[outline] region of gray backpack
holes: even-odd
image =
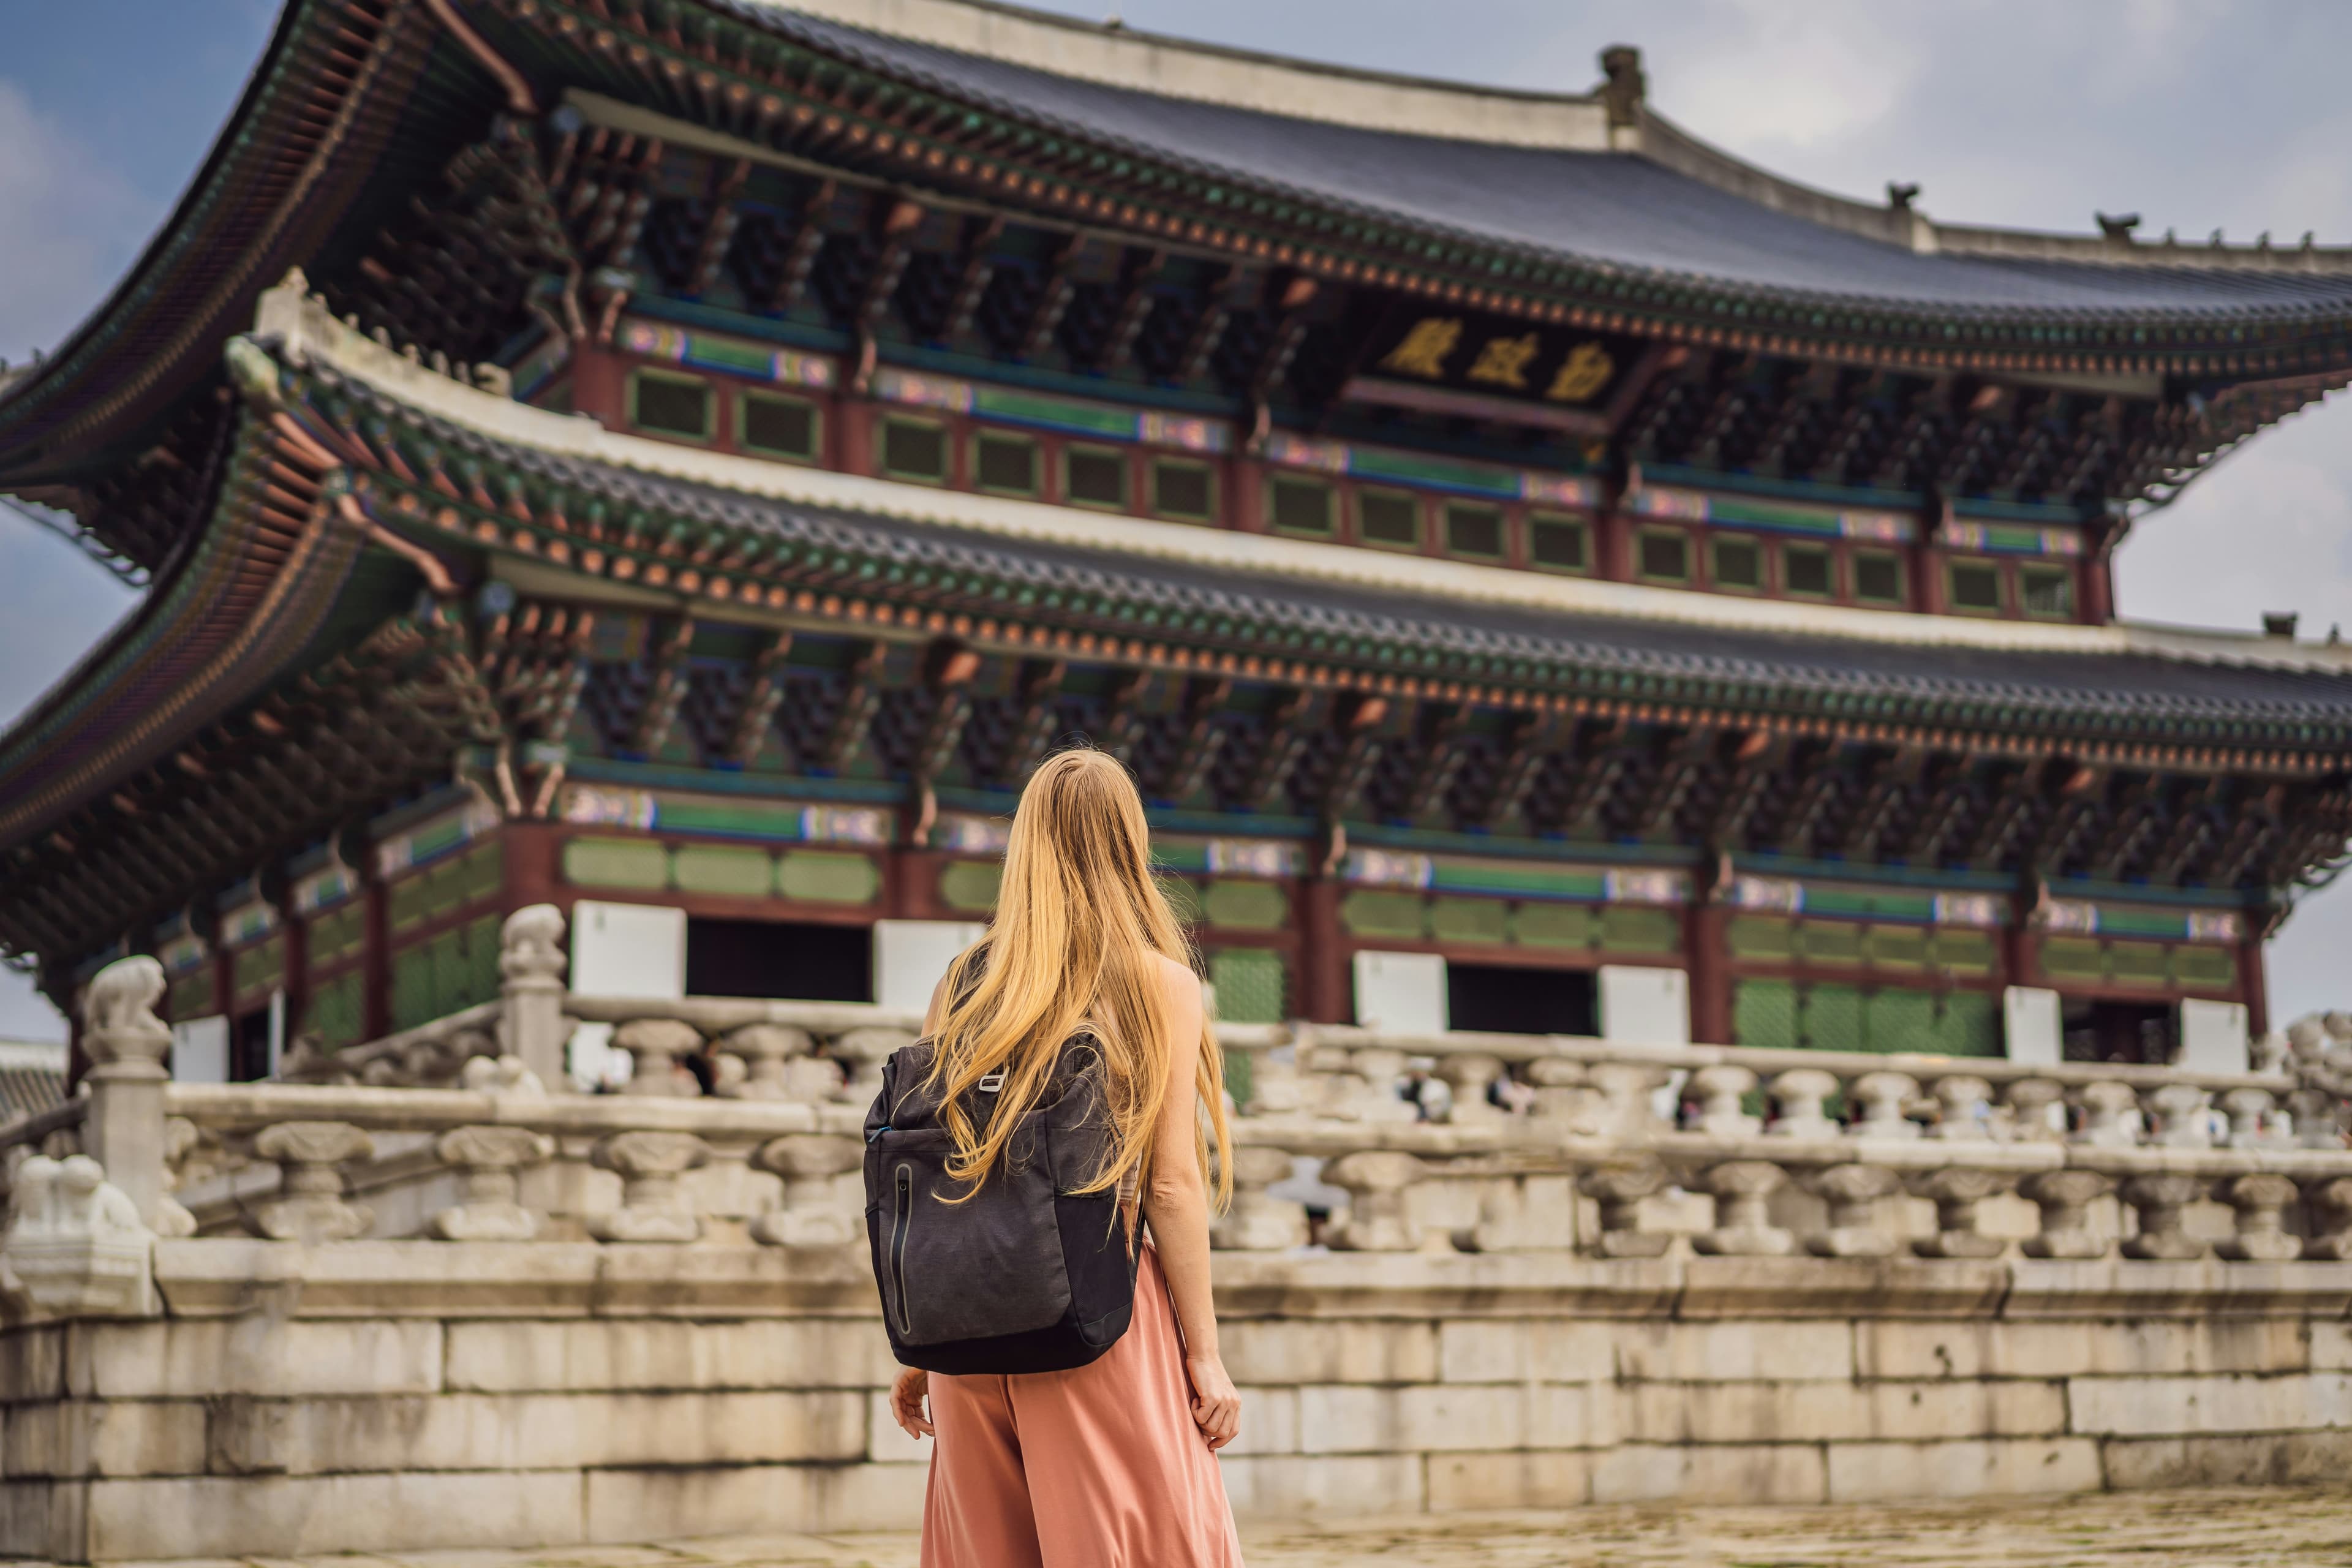
[[[1110,1144],[1099,1054],[1092,1033],[1080,1032],[1064,1043],[1047,1089],[1017,1126],[998,1165],[965,1202],[948,1203],[970,1190],[946,1173],[952,1148],[936,1091],[926,1086],[935,1047],[928,1037],[895,1052],[884,1067],[884,1086],[866,1121],[865,1179],[869,1237],[887,1332],[898,1362],[942,1373],[1015,1373],[1066,1370],[1096,1361],[1125,1331],[1131,1315],[1137,1258],[1116,1190],[1076,1194],[1101,1168]],[[968,1092],[964,1110],[974,1124],[985,1130],[1003,1079],[996,1073]]]

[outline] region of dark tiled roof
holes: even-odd
[[[791,540],[803,550],[875,555],[942,576],[992,577],[1049,591],[1158,606],[1163,625],[1202,615],[1403,648],[1419,648],[1752,689],[1725,700],[1761,706],[1780,696],[1842,699],[1841,710],[1877,716],[1867,701],[1885,699],[1915,714],[1925,706],[1970,704],[2023,721],[2050,721],[2093,715],[2108,726],[2145,720],[2316,726],[2308,742],[2339,746],[2352,740],[2352,676],[2145,653],[2003,650],[1758,630],[1391,592],[1317,579],[1233,572],[1106,548],[1096,550],[761,498],[495,441],[392,402],[360,382],[342,381],[344,390],[430,432],[429,438],[453,458],[459,453],[675,517]]]
[[[1356,209],[1496,245],[1637,272],[1684,277],[1785,296],[1994,314],[2152,317],[2258,311],[2267,317],[2335,316],[2352,309],[2352,276],[1927,255],[1773,210],[1630,153],[1544,150],[1369,130],[1162,96],[1062,76],[738,0],[717,0],[719,8],[900,78],[1081,137],[1250,184],[1269,182],[1310,203]]]

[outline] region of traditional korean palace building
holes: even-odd
[[[1258,57],[957,0],[296,0],[183,205],[104,307],[49,360],[0,384],[0,489],[73,513],[90,543],[148,581],[144,603],[0,742],[0,939],[58,1000],[125,951],[162,959],[190,1075],[253,1077],[304,1034],[331,1048],[494,995],[500,917],[541,900],[571,910],[580,989],[918,1001],[993,899],[1007,814],[1027,769],[1076,735],[1130,762],[1227,1016],[1962,1054],[2227,1055],[2265,1026],[2261,946],[2296,888],[2334,873],[2352,828],[2352,656],[2293,635],[2175,631],[2116,619],[2115,548],[2215,457],[2352,377],[2352,250],[2150,239],[2123,217],[2084,237],[1939,224],[1898,186],[1883,206],[1803,189],[1696,142],[1647,108],[1639,57],[1612,48],[1589,97],[1487,90]]]

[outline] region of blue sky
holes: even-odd
[[[1042,4],[1096,19],[1118,5],[1127,25],[1282,53],[1533,89],[1586,89],[1601,47],[1622,40],[1643,48],[1653,102],[1689,131],[1796,179],[1874,200],[1889,179],[1921,183],[1920,205],[1941,219],[2088,230],[2093,211],[2138,211],[2155,232],[2352,240],[2352,101],[2341,90],[2342,62],[2352,56],[2352,7],[2335,0],[1110,0],[1089,5]],[[259,56],[276,8],[268,0],[0,0],[0,356],[14,362],[58,342],[119,279],[180,194]],[[2131,618],[2251,628],[2263,609],[2298,609],[2308,632],[2352,620],[2352,398],[2299,416],[2231,457],[2127,542],[2117,564],[2121,608]],[[69,547],[0,512],[0,725],[22,710],[129,606],[127,594]],[[2300,909],[2272,952],[2274,1016],[2352,1003],[2338,954],[2352,936],[2352,881]],[[58,1037],[62,1024],[19,977],[0,972],[0,1037]]]

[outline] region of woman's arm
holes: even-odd
[[[1212,1294],[1207,1192],[1197,1152],[1198,1095],[1195,1087],[1202,1019],[1200,983],[1189,969],[1163,959],[1163,981],[1171,1083],[1155,1135],[1152,1177],[1141,1199],[1183,1340],[1187,1366],[1194,1389],[1193,1415],[1211,1447],[1222,1447],[1238,1433],[1239,1399],[1222,1363]]]

